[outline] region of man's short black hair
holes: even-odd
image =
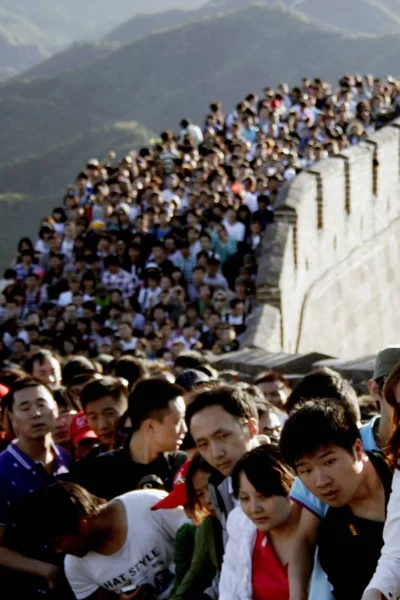
[[[338,446],[352,454],[354,444],[360,437],[360,432],[353,414],[343,404],[331,399],[319,399],[308,401],[290,415],[283,428],[280,440],[280,450],[285,460],[292,468],[296,469],[296,463],[300,458],[311,455],[330,444]]]
[[[107,396],[110,396],[117,402],[127,398],[127,391],[125,387],[119,379],[108,376],[106,376],[99,379],[95,379],[86,384],[81,393],[81,402],[83,410],[86,410],[88,404],[96,401]]]
[[[207,360],[205,356],[196,351],[187,351],[180,355],[175,361],[174,365],[183,369],[195,369],[206,364]]]
[[[353,416],[356,421],[360,421],[361,415],[356,392],[349,382],[338,373],[331,369],[326,368],[319,369],[306,375],[296,386],[289,397],[285,406],[286,411],[289,413],[307,400],[321,398],[328,398],[337,400],[344,405],[348,410],[352,411]]]
[[[62,372],[62,378],[64,386],[70,386],[77,375],[88,374],[93,374],[97,372],[94,364],[87,358],[83,356],[73,356],[64,364]]]
[[[2,398],[2,407],[8,409],[9,412],[12,413],[14,404],[15,397],[15,393],[23,390],[28,388],[43,387],[53,396],[53,393],[47,385],[36,379],[30,376],[28,376],[17,380],[12,386],[8,394]]]
[[[179,386],[162,378],[141,379],[135,386],[129,396],[128,405],[128,413],[131,420],[133,432],[139,430],[142,424],[145,420],[150,418],[162,421],[170,410],[169,403],[179,397],[185,395],[185,390]]]
[[[46,358],[51,359],[51,358],[55,359],[59,361],[58,357],[51,351],[46,349],[42,349],[32,354],[32,355],[27,358],[24,364],[24,368],[27,373],[32,374],[34,365],[37,361],[41,366]]]
[[[116,377],[121,377],[127,380],[130,388],[140,379],[147,375],[147,370],[143,361],[130,355],[125,355],[120,358],[116,361],[114,368],[114,373]]]
[[[194,399],[187,408],[186,413],[186,423],[189,430],[192,417],[199,412],[207,408],[215,406],[220,406],[229,414],[241,421],[247,421],[250,419],[257,419],[257,409],[253,397],[245,389],[231,385],[217,385],[216,387],[203,391],[196,395]]]
[[[108,255],[110,256],[105,257],[104,261],[104,265],[105,269],[106,269],[111,266],[119,266],[119,261],[118,257],[113,255]]]

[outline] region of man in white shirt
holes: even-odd
[[[74,274],[70,276],[68,281],[69,285],[69,290],[61,293],[58,299],[58,305],[62,307],[66,307],[68,305],[72,303],[73,297],[75,294],[79,292],[80,288],[80,281],[78,277]]]
[[[65,571],[68,581],[77,600],[112,600],[128,586],[138,586],[133,597],[163,600],[169,596],[174,577],[173,561],[176,532],[187,521],[183,509],[151,511],[151,507],[165,497],[166,493],[158,490],[144,490],[126,493],[107,503],[79,486],[71,483],[57,483],[47,488],[42,488],[30,496],[25,509],[36,516],[32,521],[32,528],[58,552],[65,555]],[[127,598],[132,597],[133,588]]]
[[[137,338],[133,336],[133,328],[132,324],[127,322],[119,323],[118,330],[120,344],[123,350],[123,351],[134,350],[136,347],[137,342]]]
[[[180,124],[181,128],[180,135],[181,141],[185,137],[183,136],[188,135],[192,137],[196,145],[199,146],[203,141],[203,134],[199,126],[193,124],[187,119],[183,119]]]
[[[229,237],[234,239],[238,242],[243,242],[246,232],[245,225],[237,220],[237,214],[234,208],[228,208],[222,223],[227,231]]]

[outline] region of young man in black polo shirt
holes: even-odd
[[[319,527],[317,538],[320,562],[333,588],[333,595],[338,600],[359,600],[374,573],[383,543],[383,529],[391,487],[392,473],[382,457],[376,453],[366,453],[363,448],[359,430],[353,417],[343,405],[333,400],[312,400],[290,415],[284,426],[280,442],[281,451],[285,459],[296,471],[298,476],[309,491],[329,507]]]
[[[186,432],[184,392],[182,388],[163,379],[154,379],[140,380],[129,396],[128,414],[132,425],[132,435],[124,447],[101,455],[76,467],[72,474],[72,480],[99,497],[109,499],[133,490],[143,488],[155,488],[171,490],[175,473],[187,458],[183,452],[177,452],[183,441]]]

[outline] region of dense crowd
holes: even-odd
[[[116,358],[129,351],[141,357],[164,360],[170,365],[183,350],[198,349],[220,354],[238,349],[251,311],[255,303],[255,281],[264,230],[273,220],[274,205],[281,185],[326,156],[337,154],[362,140],[397,114],[400,103],[399,84],[391,78],[344,76],[336,90],[320,79],[304,79],[301,86],[290,90],[286,84],[265,88],[262,98],[251,93],[229,113],[224,114],[220,102],[212,102],[202,128],[184,119],[178,134],[165,130],[157,143],[126,156],[117,164],[112,152],[102,164],[94,158],[67,188],[62,204],[42,220],[37,241],[20,239],[14,266],[6,272],[0,287],[3,299],[0,308],[0,356],[21,363],[28,353],[41,347],[56,349],[64,358],[79,352],[89,357],[108,353]]]
[[[400,443],[400,346],[387,347],[378,354],[367,395],[359,398],[351,383],[330,369],[317,369],[293,385],[278,372],[261,371],[251,383],[240,382],[235,372],[217,372],[210,362],[212,355],[238,349],[255,301],[255,279],[263,232],[271,224],[279,187],[316,161],[353,145],[394,117],[400,105],[399,84],[391,79],[344,77],[335,91],[323,80],[304,80],[300,88],[265,88],[263,99],[250,95],[226,116],[218,102],[212,103],[203,127],[182,120],[180,133],[162,132],[160,142],[125,157],[117,166],[112,153],[103,164],[92,159],[66,192],[63,205],[42,221],[37,241],[21,239],[15,263],[0,283],[3,300],[0,309],[0,594],[3,599],[106,600],[375,600],[398,598],[400,591],[399,473]]]
[[[261,372],[252,384],[236,381],[233,373],[218,374],[199,352],[189,351],[176,358],[174,366],[161,371],[158,362],[126,355],[116,360],[92,360],[80,355],[61,361],[55,353],[43,349],[31,356],[24,369],[8,364],[0,372],[2,447],[0,459],[0,597],[53,598],[59,600],[165,600],[305,600],[376,600],[396,598],[400,591],[399,503],[400,409],[400,346],[391,346],[378,353],[368,396],[359,397],[349,382],[330,369],[318,369],[303,377],[293,389],[279,372]]]

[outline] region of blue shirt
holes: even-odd
[[[54,482],[56,478],[68,472],[71,464],[71,459],[65,450],[57,446],[53,445],[54,458],[52,475],[48,473],[42,463],[36,462],[19,449],[14,440],[0,455],[0,525],[6,527],[5,545],[10,548],[22,554],[36,559],[55,564],[60,560],[51,549],[44,545],[40,540],[32,539],[17,524],[17,508],[21,501],[28,495],[43,485],[48,485]],[[45,598],[49,591],[44,579],[5,569],[0,570],[0,588],[6,597],[11,597],[11,592],[17,597],[38,598]]]
[[[0,455],[0,525],[6,526],[13,525],[13,512],[15,508],[22,500],[26,496],[43,485],[48,485],[54,482],[56,477],[68,472],[71,464],[71,460],[67,452],[58,446],[53,445],[53,450],[55,458],[53,464],[53,473],[49,474],[41,463],[33,461],[30,457],[20,450],[14,440]]]

